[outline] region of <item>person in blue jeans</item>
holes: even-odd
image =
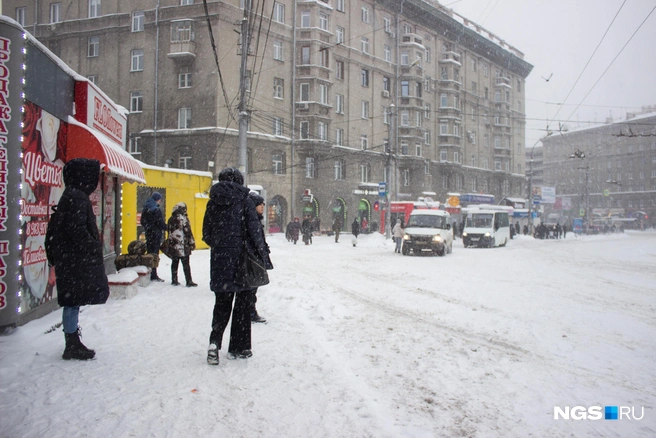
[[[400,219],[397,219],[397,222],[393,228],[392,232],[395,242],[396,246],[395,247],[395,253],[401,253],[402,245],[404,230],[402,226],[402,223]]]
[[[95,358],[95,351],[88,348],[80,341],[80,330],[78,325],[80,306],[87,305],[104,304],[109,296],[108,280],[104,270],[103,249],[96,223],[96,219],[89,196],[94,192],[99,182],[100,164],[98,160],[77,158],[68,162],[63,169],[63,179],[66,187],[49,222],[46,235],[45,248],[48,261],[55,269],[58,303],[63,309],[62,319],[66,345],[62,359],[88,360]]]

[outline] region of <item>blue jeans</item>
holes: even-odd
[[[78,328],[79,306],[70,307],[64,306],[63,309],[63,327],[64,333],[69,334],[75,333]]]
[[[402,242],[402,238],[398,237],[396,239],[396,245],[395,252],[401,252]]]

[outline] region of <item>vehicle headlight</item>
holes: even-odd
[[[441,240],[441,236],[439,235],[435,235],[432,240],[435,242],[440,242]]]
[[[468,233],[467,232],[463,232],[462,235],[463,237],[467,237],[468,235]]]
[[[485,235],[485,237],[490,237],[491,236],[489,232],[486,232]]]
[[[404,234],[403,239],[404,240],[409,240],[411,239],[410,235],[406,234]]]

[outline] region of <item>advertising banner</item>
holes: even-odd
[[[542,186],[541,189],[541,203],[544,204],[554,204],[556,200],[556,194],[555,187],[550,187]]]

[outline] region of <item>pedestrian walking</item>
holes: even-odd
[[[335,234],[335,243],[338,243],[339,238],[342,227],[342,221],[340,217],[341,216],[336,216],[333,220],[332,229]]]
[[[360,232],[360,225],[357,217],[357,215],[351,225],[351,229],[353,237],[353,243],[352,241],[354,248],[357,244],[357,238]]]
[[[397,219],[397,221],[392,231],[395,242],[395,253],[401,253],[402,245],[402,241],[404,230],[403,228],[401,219]]]
[[[265,238],[263,219],[264,221],[264,214],[265,202],[263,198],[255,193],[250,193],[249,196],[254,203],[257,215],[261,225],[260,232],[261,237],[266,247],[267,253],[267,257],[264,261],[266,265],[266,269],[269,270],[273,269],[269,254],[270,254],[270,250],[269,246],[266,242],[266,236]],[[266,323],[266,319],[259,315],[256,308],[258,287],[250,290],[250,312],[251,322],[258,323]],[[254,251],[256,248],[250,248]]]
[[[265,242],[261,236],[261,225],[253,202],[249,197],[249,189],[243,185],[245,179],[238,169],[231,167],[222,170],[219,174],[219,182],[211,188],[206,211],[203,222],[203,241],[211,248],[210,259],[210,288],[215,294],[215,302],[207,358],[209,365],[218,365],[223,334],[232,316],[228,354],[229,359],[252,357],[251,342],[250,296],[249,289],[235,283],[236,274],[244,251],[251,246],[255,249],[253,254],[262,261],[269,260]]]
[[[144,202],[141,218],[141,224],[144,228],[146,237],[147,253],[154,255],[153,267],[151,269],[151,281],[156,281],[163,282],[164,280],[159,277],[157,273],[157,268],[159,264],[159,253],[163,237],[163,231],[167,230],[167,225],[164,219],[160,206],[162,202],[162,195],[158,192],[153,192],[151,196]]]
[[[104,268],[103,246],[100,238],[95,215],[89,197],[95,190],[99,182],[100,162],[96,160],[77,158],[68,162],[63,169],[63,179],[66,187],[50,220],[46,235],[45,247],[48,263],[55,267],[58,304],[63,308],[62,320],[65,337],[65,348],[62,359],[88,360],[95,358],[95,351],[86,347],[80,340],[81,331],[78,325],[80,306],[104,304],[109,296],[108,280]]]
[[[174,206],[171,216],[168,221],[168,236],[171,260],[171,284],[175,286],[180,284],[178,281],[178,269],[181,261],[187,287],[195,287],[198,285],[192,281],[191,269],[189,259],[191,253],[196,247],[187,212],[187,207],[185,203],[181,202]]]

